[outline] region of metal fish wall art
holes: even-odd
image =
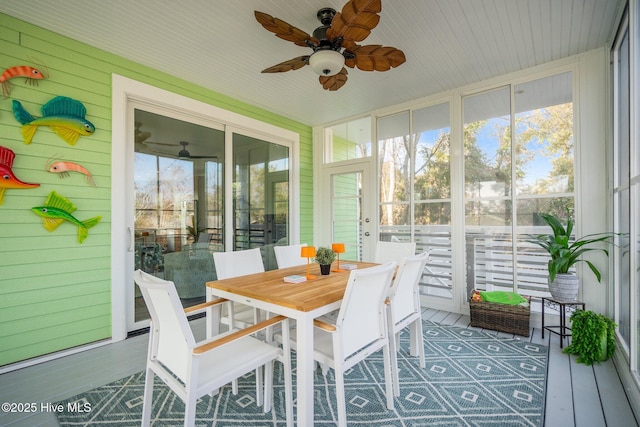
[[[72,214],[77,208],[71,201],[57,193],[56,191],[52,191],[48,196],[43,206],[32,207],[32,211],[42,218],[44,227],[49,231],[52,232],[61,224],[66,221],[78,227],[78,242],[82,244],[87,237],[89,229],[98,224],[102,220],[101,216],[94,217],[83,221],[77,219]]]
[[[68,97],[56,96],[41,107],[42,117],[34,117],[25,109],[19,101],[15,100],[12,101],[13,112],[16,120],[22,124],[21,131],[23,138],[25,144],[30,144],[39,126],[47,126],[71,146],[75,145],[79,137],[92,135],[95,131],[95,126],[89,121],[85,119],[86,113],[86,108],[81,102]]]
[[[76,172],[85,175],[87,180],[88,184],[95,187],[96,185],[95,181],[91,173],[85,168],[79,164],[74,162],[66,161],[57,161],[49,160],[46,169],[48,172],[55,173],[59,174],[60,178],[65,178],[70,176],[70,172]]]
[[[45,67],[44,72],[37,68],[25,65],[20,66],[18,66],[7,68],[0,76],[0,83],[2,91],[2,96],[5,98],[9,97],[11,93],[12,87],[10,79],[24,77],[27,83],[36,86],[39,80],[48,78],[49,74]]]
[[[12,150],[6,147],[0,146],[0,206],[3,202],[3,200],[6,189],[26,189],[39,187],[40,183],[30,183],[24,182],[17,178],[12,170],[15,154]]]

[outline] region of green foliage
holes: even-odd
[[[577,362],[589,365],[603,361],[608,359],[612,356],[615,349],[615,329],[617,325],[610,319],[603,315],[587,310],[576,310],[571,316],[571,324],[572,341],[570,345],[564,349],[564,353],[578,355]],[[602,348],[603,340],[606,340],[606,352]]]
[[[558,218],[553,215],[547,214],[540,214],[541,218],[552,228],[552,234],[529,235],[527,242],[537,244],[548,252],[551,258],[548,263],[549,278],[552,283],[555,279],[555,275],[559,273],[564,274],[568,273],[570,268],[578,262],[586,262],[589,267],[596,277],[599,283],[601,280],[601,274],[597,267],[589,261],[580,259],[583,254],[590,251],[601,251],[608,256],[608,250],[601,247],[595,247],[589,246],[598,243],[612,243],[614,233],[599,233],[587,235],[570,243],[571,234],[575,225],[567,208],[568,220],[565,228]]]
[[[323,265],[329,265],[335,260],[337,256],[335,252],[331,248],[327,247],[319,247],[316,252],[315,260],[318,264]]]

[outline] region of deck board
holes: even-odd
[[[575,356],[563,355],[556,335],[546,333],[545,338],[541,338],[540,320],[532,316],[530,337],[523,337],[488,330],[484,331],[502,338],[512,337],[549,346],[549,357],[545,420],[544,427],[591,427],[596,426],[623,427],[638,426],[615,366],[612,360],[591,367],[575,363]],[[0,375],[0,401],[27,402],[55,402],[126,376],[143,370],[147,349],[148,335],[140,335],[118,343],[110,344],[65,357]],[[10,414],[0,413],[0,425],[16,427],[41,427],[59,426],[53,413],[20,414]],[[469,316],[432,309],[424,309],[423,319],[448,325],[478,329],[469,326]],[[203,321],[197,320],[192,323],[196,336],[202,337],[204,333]]]
[[[603,412],[607,426],[621,426],[633,419],[633,414],[625,392],[615,367],[613,363],[604,363],[593,367],[596,380],[603,407]]]
[[[575,405],[574,412],[576,425],[606,426],[603,409],[602,407],[594,373],[592,366],[577,363],[575,357],[571,357],[571,379]]]

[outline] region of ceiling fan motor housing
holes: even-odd
[[[315,48],[313,53],[309,59],[309,64],[316,74],[323,76],[331,76],[337,74],[343,68],[345,59],[339,51],[341,43],[334,44],[327,38],[326,34],[337,11],[332,8],[322,8],[317,13],[317,17],[323,25],[314,30],[313,37],[320,41],[320,45]]]

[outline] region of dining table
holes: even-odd
[[[314,319],[338,309],[343,298],[350,274],[349,270],[338,272],[333,271],[327,275],[321,275],[319,265],[314,263],[310,266],[304,265],[262,272],[224,279],[206,282],[208,300],[218,297],[223,298],[271,313],[283,315],[296,320],[296,335],[297,381],[296,388],[297,410],[297,426],[313,426],[314,422]],[[307,276],[308,268],[311,275],[315,277],[300,283],[289,283],[284,280],[286,276]],[[207,334],[218,333],[219,315],[213,315],[207,327]],[[345,261],[359,269],[373,267],[377,263]]]

